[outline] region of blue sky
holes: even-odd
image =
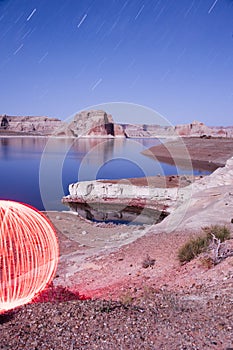
[[[89,106],[112,101],[121,101],[144,105],[157,111],[173,124],[190,122],[195,119],[202,121],[209,125],[233,125],[233,0],[95,0],[0,0],[0,114],[17,115],[44,115],[64,119],[76,112]],[[152,122],[139,117],[129,121],[124,115],[114,117],[120,122]]]

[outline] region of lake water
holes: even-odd
[[[160,163],[141,154],[141,151],[159,143],[158,139],[80,139],[76,140],[70,139],[51,139],[31,137],[14,137],[10,138],[0,138],[0,199],[10,199],[27,203],[34,206],[40,210],[68,210],[61,202],[61,197],[68,194],[68,185],[73,182],[98,179],[115,179],[148,176],[159,175],[185,174],[193,172],[186,169],[178,169],[174,166]],[[207,172],[196,169],[195,174],[206,174]]]

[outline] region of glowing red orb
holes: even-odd
[[[6,311],[27,303],[32,300],[35,295],[44,289],[54,276],[57,267],[58,257],[58,244],[55,230],[45,216],[32,207],[17,202],[0,200],[0,314]]]

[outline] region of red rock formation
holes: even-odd
[[[1,124],[1,129],[7,132],[23,133],[27,134],[44,135],[49,135],[53,133],[53,132],[64,124],[62,121],[56,118],[41,117],[27,116],[9,116],[5,115],[0,118]]]
[[[196,121],[191,122],[193,123],[187,124],[183,124],[172,127],[172,126],[147,125],[137,125],[125,124],[124,129],[127,137],[168,137],[180,135],[182,137],[226,137],[233,138],[233,127],[207,127],[204,123]]]
[[[124,131],[121,125],[116,125],[113,120],[112,116],[104,111],[100,110],[92,110],[88,111],[83,111],[75,115],[72,121],[57,133],[59,135],[71,136],[80,137],[125,137]]]

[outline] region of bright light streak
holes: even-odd
[[[93,90],[102,82],[102,78],[101,78],[92,86],[91,90]]]
[[[0,314],[6,311],[30,302],[37,293],[41,292],[52,279],[56,271],[58,259],[58,245],[55,230],[45,216],[33,208],[17,202],[0,200]]]
[[[139,17],[145,6],[146,5],[142,5],[142,6],[135,17],[135,20]]]
[[[87,18],[87,14],[85,14],[82,18],[78,25],[76,26],[79,28],[85,20]]]
[[[15,55],[22,49],[24,45],[22,43],[14,52],[13,54]]]
[[[209,15],[214,8],[218,1],[219,0],[215,0],[211,7],[210,8],[208,12]]]
[[[26,21],[29,21],[34,14],[35,14],[36,10],[36,8],[33,9],[33,10],[27,18]]]

